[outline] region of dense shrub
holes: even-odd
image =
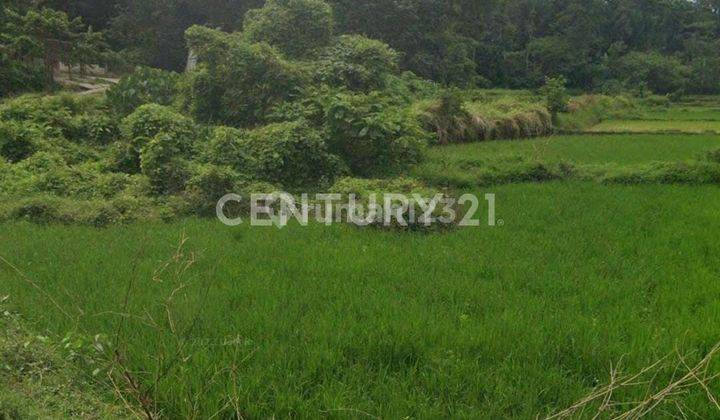
[[[153,193],[160,195],[165,194],[172,194],[182,191],[190,175],[190,165],[187,159],[192,147],[191,139],[180,134],[167,132],[162,132],[155,137],[142,147],[140,154],[140,163],[142,174],[148,177]]]
[[[79,142],[86,141],[87,130],[83,123],[83,118],[103,118],[102,102],[97,98],[87,95],[74,95],[66,93],[52,96],[26,95],[6,101],[0,105],[0,120],[11,120],[26,124],[32,124],[42,127],[44,135],[50,137],[60,137]]]
[[[31,125],[12,121],[4,122],[0,121],[0,156],[6,159],[10,162],[18,162],[30,156],[38,149],[37,140],[42,134],[40,129]]]
[[[171,138],[181,140],[185,148],[189,148],[191,143],[196,139],[196,128],[192,120],[167,107],[155,104],[147,104],[140,107],[134,112],[123,120],[120,128],[125,141],[117,144],[113,147],[111,164],[116,170],[132,174],[140,172],[140,154],[143,148],[154,138],[162,133]]]
[[[333,25],[331,8],[324,0],[268,0],[263,8],[248,11],[245,17],[243,27],[245,35],[253,42],[266,42],[276,47],[289,57],[297,58],[306,56],[318,48],[329,44],[332,35]]]
[[[328,107],[326,118],[326,128],[329,134],[330,151],[343,158],[353,173],[362,176],[370,176],[394,172],[404,167],[418,162],[422,159],[428,136],[408,109],[390,103],[377,92],[366,95],[340,94],[334,97]]]
[[[101,145],[106,145],[119,138],[120,133],[119,126],[117,119],[105,114],[85,114],[74,118],[74,123],[75,129],[72,138],[79,142]]]
[[[146,104],[138,108],[131,114],[124,119],[121,124],[121,132],[126,139],[132,139],[140,137],[151,138],[155,137],[158,133],[166,133],[193,138],[195,131],[195,127],[193,122],[188,118],[176,112],[168,107],[155,104]]]
[[[666,56],[656,52],[645,53],[639,52],[631,52],[620,59],[612,68],[616,78],[624,81],[629,88],[641,88],[645,86],[653,92],[661,94],[671,93],[684,88],[689,71],[677,58]]]
[[[230,127],[216,127],[207,145],[203,151],[202,156],[204,160],[213,164],[229,166],[240,172],[248,171],[248,158],[246,145],[248,137],[247,132],[242,130]]]
[[[198,52],[199,65],[181,84],[182,107],[200,122],[212,123],[243,127],[254,126],[266,121],[267,114],[275,106],[290,97],[294,90],[303,84],[303,73],[300,66],[287,62],[276,49],[264,43],[251,43],[243,41],[239,37],[202,27],[194,26],[187,30],[188,43],[193,50]]]
[[[545,84],[540,91],[545,99],[547,108],[555,117],[559,112],[563,112],[567,111],[568,103],[570,98],[567,92],[566,86],[567,80],[561,76],[559,77],[549,77],[545,79]]]
[[[107,99],[109,104],[114,111],[120,115],[128,115],[139,106],[150,103],[154,103],[162,105],[171,105],[175,96],[177,83],[179,76],[175,73],[144,67],[138,67],[134,72],[122,78],[119,83],[110,88],[107,92]]]
[[[352,90],[367,91],[384,87],[387,75],[397,73],[398,67],[399,55],[385,43],[358,35],[343,35],[338,38],[334,45],[328,48],[322,53],[317,65],[316,76],[321,82],[336,86],[344,86]]]
[[[300,121],[271,124],[248,132],[247,139],[242,142],[245,152],[249,158],[249,171],[255,179],[279,185],[287,189],[293,190],[305,188],[315,188],[323,184],[331,183],[341,171],[341,165],[338,158],[329,153],[324,140],[318,131],[310,127],[305,121]]]
[[[46,75],[41,67],[29,65],[13,60],[11,60],[0,54],[0,97],[8,96],[12,94],[42,90],[45,86],[47,79]]]
[[[219,199],[229,193],[237,193],[236,188],[239,182],[240,177],[232,168],[225,166],[203,164],[192,167],[192,174],[187,183],[185,195],[191,208],[198,214],[203,215],[211,215],[215,214],[216,205]]]
[[[78,95],[67,93],[57,95],[45,96],[33,94],[29,94],[17,97],[3,102],[0,106],[0,120],[30,121],[35,123],[53,125],[53,122],[62,121],[74,115],[97,112],[101,105],[101,99],[90,95]]]
[[[104,227],[116,223],[128,222],[135,220],[151,220],[159,218],[158,212],[149,201],[128,197],[119,197],[112,200],[79,200],[62,198],[50,195],[35,195],[9,204],[0,206],[0,218],[22,220],[43,224],[52,223],[75,224],[87,225],[97,227]]]

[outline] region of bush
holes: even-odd
[[[144,67],[137,67],[133,73],[122,78],[119,83],[111,87],[107,92],[107,99],[110,106],[115,112],[122,116],[130,114],[138,107],[145,104],[152,103],[163,105],[171,105],[175,96],[177,83],[179,76],[175,73]]]
[[[198,51],[198,67],[181,82],[181,95],[184,99],[182,105],[185,110],[201,122],[243,127],[255,126],[266,121],[267,115],[272,108],[287,99],[298,87],[302,86],[304,77],[300,66],[287,62],[276,49],[264,43],[254,44],[243,41],[232,35],[202,27],[194,26],[187,30],[188,43],[194,51]]]
[[[143,146],[140,155],[140,163],[142,174],[148,177],[153,193],[158,195],[167,194],[172,194],[182,191],[190,175],[189,163],[187,159],[191,146],[190,139],[181,135],[164,132],[154,137],[151,141]]]
[[[117,170],[132,174],[140,172],[140,154],[143,148],[154,138],[160,134],[165,134],[174,139],[181,140],[185,148],[189,148],[196,136],[196,128],[192,120],[167,107],[155,104],[148,104],[140,107],[134,112],[123,120],[121,124],[121,129],[125,142],[115,145],[112,154],[112,166]]]
[[[46,87],[47,77],[42,66],[34,66],[25,64],[18,61],[8,59],[0,54],[0,97],[23,92],[38,91]]]
[[[0,107],[0,120],[10,120],[43,127],[44,134],[49,137],[62,137],[80,142],[84,140],[86,133],[85,129],[82,125],[81,116],[91,116],[102,115],[101,102],[95,97],[66,94],[60,95],[49,96],[26,95],[4,102]]]
[[[326,128],[329,135],[330,151],[343,158],[353,173],[360,176],[371,176],[391,173],[421,161],[428,137],[409,110],[390,103],[377,92],[365,95],[340,94],[333,98],[326,113]]]
[[[344,86],[351,90],[366,91],[384,88],[387,75],[397,73],[398,69],[399,55],[385,43],[358,35],[342,35],[334,44],[323,52],[317,65],[316,76],[319,81],[335,86]]]
[[[248,162],[249,158],[247,154],[246,145],[248,137],[247,132],[239,129],[228,127],[216,127],[203,153],[203,159],[208,162],[217,165],[229,166],[238,171],[243,172],[248,170]]]
[[[118,138],[120,133],[119,127],[116,119],[104,114],[84,114],[74,119],[74,123],[76,127],[76,132],[73,138],[80,141],[98,145],[105,145],[110,143]]]
[[[199,215],[214,215],[218,200],[229,193],[237,193],[236,187],[239,181],[239,176],[231,167],[203,164],[205,165],[198,165],[192,168],[192,175],[188,181],[186,187],[186,197],[191,208]]]
[[[134,139],[139,137],[152,138],[161,133],[165,133],[192,138],[195,133],[195,127],[192,120],[176,112],[168,107],[155,104],[146,104],[138,108],[123,120],[120,128],[123,135],[126,139]]]
[[[677,58],[660,54],[656,52],[645,53],[641,52],[631,52],[621,58],[613,68],[616,78],[623,80],[629,88],[641,87],[645,86],[655,93],[666,94],[683,89],[690,71]]]
[[[566,87],[567,81],[564,77],[560,76],[561,77],[547,77],[545,80],[545,84],[540,91],[545,98],[547,109],[555,116],[560,112],[566,112],[568,106],[569,98]]]
[[[303,120],[273,124],[248,132],[246,140],[242,142],[244,151],[249,159],[249,171],[256,180],[277,184],[285,188],[293,190],[305,188],[316,188],[320,185],[332,182],[341,171],[341,164],[338,158],[330,154],[324,141],[319,132],[312,128]]]
[[[27,124],[19,123],[11,121],[5,122],[0,121],[0,156],[6,159],[10,162],[18,162],[31,156],[38,148],[36,138],[43,136],[40,129]]]
[[[246,13],[243,27],[245,35],[253,42],[266,42],[276,47],[289,57],[296,58],[306,57],[316,49],[329,44],[333,29],[332,10],[326,2],[321,0],[268,0],[263,8],[250,10]]]
[[[623,168],[607,173],[601,178],[601,182],[608,184],[685,184],[689,185],[720,184],[720,165],[713,162],[699,162],[691,161],[689,162],[654,162],[649,164]]]

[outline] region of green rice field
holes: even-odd
[[[227,227],[214,220],[194,218],[171,222],[140,222],[103,228],[9,222],[0,225],[0,300],[3,310],[20,313],[31,329],[60,344],[64,338],[86,344],[100,359],[123,355],[115,364],[156,413],[168,418],[205,418],[209,412],[220,418],[545,418],[559,413],[564,418],[590,418],[599,411],[611,419],[661,396],[663,403],[652,407],[652,418],[713,418],[718,412],[707,394],[720,392],[719,363],[711,358],[720,339],[720,185],[667,184],[613,185],[575,179],[532,179],[536,182],[511,182],[500,185],[455,184],[455,193],[496,194],[497,227],[460,228],[444,233],[400,233],[338,225],[291,225],[286,228]],[[631,121],[656,127],[677,127],[689,134],[607,134],[565,135],[533,140],[498,141],[432,148],[427,161],[409,173],[430,183],[440,175],[469,175],[500,163],[509,168],[536,161],[548,164],[605,165],[626,170],[655,162],[699,162],[720,145],[720,135],[700,134],[709,122],[676,119],[663,122]],[[632,378],[612,391],[613,406],[602,403],[606,397],[590,399],[577,410],[563,411],[619,378]],[[101,362],[83,368],[104,388],[113,376]],[[605,121],[600,128],[623,127],[631,122]],[[699,385],[689,371],[708,379]],[[477,216],[484,221],[487,209],[482,205]]]

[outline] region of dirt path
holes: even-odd
[[[81,94],[86,95],[101,93],[103,93],[113,85],[118,83],[119,79],[115,78],[96,76],[77,77],[69,78],[66,73],[61,75],[57,75],[55,79],[57,83],[74,90],[79,90]]]

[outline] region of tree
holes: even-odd
[[[276,47],[289,57],[294,58],[306,57],[318,49],[329,45],[333,31],[332,11],[329,5],[324,0],[268,0],[263,8],[250,10],[245,17],[243,30],[251,42],[266,42]]]
[[[103,34],[90,29],[86,31],[80,18],[71,19],[63,12],[48,8],[41,9],[30,9],[23,13],[6,9],[7,22],[0,36],[3,51],[11,60],[18,60],[30,66],[37,59],[42,60],[46,87],[52,86],[55,70],[61,61],[71,65],[75,62],[83,67],[88,64],[100,62],[100,55],[104,46]]]

